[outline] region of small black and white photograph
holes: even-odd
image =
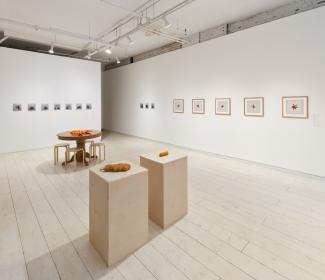
[[[92,110],[92,104],[91,103],[87,103],[86,106],[86,110]]]
[[[146,109],[149,109],[149,103],[146,103],[145,106]]]
[[[144,109],[144,104],[142,103],[140,103],[140,109]]]
[[[49,111],[49,104],[41,104],[41,111]]]
[[[32,112],[36,111],[36,104],[28,104],[28,111]]]
[[[20,104],[13,104],[13,110],[14,112],[18,112],[22,111],[22,105]]]
[[[155,109],[155,103],[151,103],[151,109]]]
[[[76,104],[76,110],[82,110],[82,105],[83,104],[80,103]]]
[[[72,110],[72,104],[65,104],[65,110]]]
[[[61,109],[61,104],[54,104],[54,111],[60,111]]]

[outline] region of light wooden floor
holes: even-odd
[[[80,280],[87,279],[144,280],[149,279],[180,280],[184,279],[263,280],[306,280],[325,279],[325,182],[320,179],[286,173],[278,170],[230,159],[224,159],[197,152],[183,151],[189,155],[189,214],[180,222],[163,232],[153,224],[150,224],[150,232],[151,242],[117,265],[108,269],[88,242],[88,169],[84,168],[76,172],[53,166],[52,157],[52,148],[33,151],[4,155],[0,155],[0,280],[13,279],[57,279]],[[111,134],[106,137],[109,159],[113,161],[128,160],[138,163],[140,154],[164,149],[177,150],[175,148],[145,140],[115,134]]]

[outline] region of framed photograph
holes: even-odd
[[[231,98],[216,98],[215,101],[215,114],[218,115],[231,115]]]
[[[195,114],[205,114],[205,99],[192,99],[192,113]]]
[[[144,109],[144,104],[142,103],[140,103],[140,109]]]
[[[173,112],[176,113],[184,113],[184,99],[174,99],[173,102]]]
[[[60,111],[61,109],[61,104],[54,104],[54,111]]]
[[[155,109],[155,103],[151,103],[151,109]]]
[[[149,109],[149,103],[146,103],[145,106],[146,109]]]
[[[49,104],[41,104],[41,111],[49,111]]]
[[[82,105],[83,104],[80,103],[76,104],[76,110],[82,110]]]
[[[86,106],[86,110],[92,110],[92,104],[91,103],[87,103]]]
[[[20,104],[13,104],[13,110],[14,112],[18,112],[22,111],[22,105]]]
[[[32,112],[36,111],[36,104],[28,104],[28,111]]]
[[[65,104],[65,110],[69,110],[67,111],[72,110],[72,104]]]
[[[308,96],[293,96],[291,97],[282,97],[282,117],[285,118],[308,119],[309,115],[309,108]]]
[[[260,117],[264,117],[264,98],[262,97],[255,97],[251,98],[244,98],[244,115],[247,116]]]

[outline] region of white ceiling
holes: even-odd
[[[56,28],[71,32],[94,37],[126,16],[133,10],[145,2],[147,0],[107,0],[106,3],[100,0],[4,0],[0,0],[0,18],[7,18],[38,26]],[[283,0],[197,0],[192,3],[172,14],[168,16],[168,20],[173,23],[172,30],[177,31],[182,31],[186,28],[189,34],[195,33],[217,25],[234,21],[283,5],[293,1]],[[123,57],[131,56],[171,42],[166,39],[158,36],[154,36],[146,37],[143,31],[139,31],[132,35],[135,44],[130,47],[125,39],[120,41],[118,47],[113,48],[113,53],[110,57],[112,58],[116,56]],[[16,37],[29,40],[51,44],[54,40],[53,33],[38,31],[36,29],[23,27],[15,24],[10,24],[0,20],[0,30],[4,30],[6,34]],[[56,45],[64,47],[71,47],[72,49],[81,50],[88,41],[67,37],[68,36],[56,35]],[[184,0],[161,0],[155,7],[155,16],[169,8],[183,1]],[[111,34],[106,40],[114,39],[115,34]],[[148,15],[152,16],[153,11],[150,10]],[[97,48],[93,44],[91,48]]]

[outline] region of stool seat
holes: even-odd
[[[67,151],[68,150],[70,152],[79,152],[84,150],[82,148],[74,147],[68,147]]]
[[[68,147],[71,145],[67,143],[57,143],[59,144],[55,144],[54,147],[60,148],[61,147]]]
[[[92,146],[99,147],[105,146],[105,144],[101,142],[94,142],[92,145]]]

